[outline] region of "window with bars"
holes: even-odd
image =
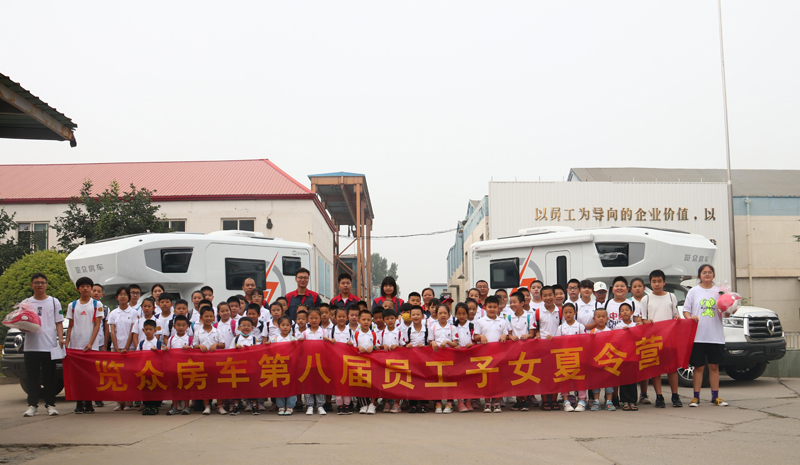
[[[18,241],[22,244],[30,244],[31,249],[35,251],[48,249],[48,232],[49,224],[46,222],[22,222],[18,224]]]
[[[235,230],[250,231],[254,231],[255,221],[254,219],[222,219],[222,230]]]

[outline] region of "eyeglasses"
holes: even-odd
[[[40,286],[45,285],[48,283],[45,281],[35,281],[31,283],[33,284],[32,285]]]

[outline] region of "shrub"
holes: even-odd
[[[66,254],[48,250],[43,250],[28,255],[12,264],[0,277],[0,322],[6,314],[12,310],[14,305],[34,294],[30,284],[30,276],[36,272],[44,273],[48,280],[47,293],[60,301],[64,312],[67,304],[79,297],[76,289],[68,274],[65,264]],[[4,340],[7,329],[4,325],[0,325],[0,341]]]

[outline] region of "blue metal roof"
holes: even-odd
[[[337,177],[341,176],[358,177],[364,177],[364,174],[348,172],[332,172],[330,173],[318,174],[308,175],[309,178],[316,177]]]

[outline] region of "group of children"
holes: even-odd
[[[437,299],[432,289],[409,293],[407,303],[398,297],[393,277],[383,280],[380,296],[370,305],[349,293],[351,277],[345,273],[338,277],[340,293],[329,304],[289,306],[289,301],[283,296],[265,306],[262,290],[255,289],[250,295],[233,296],[214,305],[213,289],[207,286],[193,293],[189,302],[171,297],[159,283],[150,288],[151,296],[143,299],[139,286],[120,287],[114,294],[119,307],[110,312],[101,304],[104,288],[84,276],[75,282],[81,298],[68,306],[67,318],[72,320],[66,338],[67,347],[86,350],[111,350],[123,353],[133,350],[169,350],[195,348],[203,352],[301,340],[319,340],[356,346],[362,354],[378,350],[392,351],[400,347],[467,348],[473,345],[536,338],[549,339],[579,334],[628,329],[635,326],[678,317],[676,296],[664,291],[665,274],[657,269],[650,274],[651,294],[645,294],[643,280],[636,278],[629,284],[623,276],[613,279],[611,299],[606,299],[607,289],[603,282],[569,280],[566,289],[558,285],[546,286],[538,280],[509,294],[503,288],[488,296],[488,284],[481,280],[464,301],[454,305],[450,298]],[[357,398],[308,394],[302,396],[272,399],[272,409],[280,415],[292,415],[299,398],[309,415],[325,415],[335,401],[338,414],[376,414],[381,402],[383,412],[426,413],[430,408],[437,413],[466,412],[481,408],[479,399],[445,399],[428,402],[414,400]],[[641,383],[641,397],[637,397],[637,384],[605,388],[586,391],[555,393],[533,396],[518,396],[510,410],[526,411],[532,408],[581,412],[587,409],[638,411],[637,403],[649,403],[646,380]],[[219,414],[259,413],[267,399],[217,399],[216,408]],[[156,415],[162,402],[122,403],[115,410],[140,409],[144,415]],[[486,398],[482,408],[487,413],[502,413],[503,398]],[[190,404],[175,400],[166,415],[190,414]],[[671,373],[669,377],[673,407],[683,406],[677,392],[677,374]],[[665,407],[660,376],[653,378],[657,407]],[[194,401],[206,416],[212,412],[212,399]],[[78,401],[75,413],[92,413],[92,401]],[[297,275],[310,273],[301,267]]]

